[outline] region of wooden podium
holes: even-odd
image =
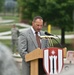
[[[43,49],[42,51],[39,47],[38,49],[36,49],[31,52],[27,54],[26,53],[25,60],[26,62],[30,62],[30,75],[39,75],[39,70],[38,72],[39,67],[38,64],[39,66],[38,62],[40,58],[41,60],[43,57]]]
[[[25,55],[25,60],[26,62],[30,62],[30,75],[42,75],[42,74],[45,74],[45,72],[43,72],[44,71],[43,67],[40,66],[44,66],[42,65],[42,62],[40,63],[39,62],[41,60],[42,61],[43,60],[43,50],[41,50],[40,48],[36,49],[31,52]],[[64,53],[65,52],[65,49],[64,48],[62,49]],[[64,54],[63,56],[65,57],[66,55],[63,53]],[[42,72],[41,69],[43,69]],[[42,59],[42,60],[41,59]],[[42,73],[43,72],[43,73]]]

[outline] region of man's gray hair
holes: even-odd
[[[33,22],[34,22],[38,19],[42,19],[42,20],[44,19],[40,16],[37,16],[33,18]]]

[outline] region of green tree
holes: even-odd
[[[65,39],[64,34],[65,36],[65,31],[72,31],[73,29],[73,20],[72,15],[74,7],[73,2],[74,4],[74,1],[71,2],[67,0],[57,0],[54,2],[52,1],[48,2],[48,9],[50,10],[49,15],[51,17],[47,17],[50,19],[48,19],[49,21],[48,22],[55,26],[56,26],[60,27],[61,31],[61,44],[64,45],[65,43]],[[49,5],[50,5],[50,6],[49,7]]]
[[[61,37],[62,35],[61,40],[61,44],[64,45],[65,43],[65,36],[64,38],[65,34],[65,31],[69,31],[73,30],[73,16],[72,18],[73,14],[72,15],[74,8],[74,1],[72,0],[22,0],[21,5],[23,9],[22,12],[22,16],[23,14],[22,19],[26,19],[30,20],[31,19],[35,16],[37,15],[41,15],[43,17],[44,21],[48,23],[49,24],[50,22],[51,25],[58,26],[61,30]]]
[[[0,13],[3,9],[3,5],[5,0],[0,0]]]

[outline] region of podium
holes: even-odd
[[[30,62],[30,75],[42,75],[45,74],[45,72],[43,74],[41,74],[41,72],[38,71],[44,68],[44,67],[40,67],[40,66],[43,66],[42,61],[44,57],[44,52],[43,52],[44,50],[41,50],[40,48],[36,49],[31,52],[25,55],[25,60],[26,62]],[[40,59],[42,59],[41,62],[39,63]],[[63,52],[65,51],[62,48]],[[41,70],[44,71],[44,70]],[[64,53],[63,54],[64,54]],[[40,65],[39,65],[40,64]]]
[[[43,57],[43,49],[42,51],[39,47],[38,49],[36,49],[29,53],[25,55],[25,60],[26,62],[30,62],[30,75],[39,75],[39,69],[38,71],[39,67],[39,63],[38,63],[40,58],[41,60]]]

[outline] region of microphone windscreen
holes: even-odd
[[[50,33],[46,32],[45,31],[45,35],[52,35]]]

